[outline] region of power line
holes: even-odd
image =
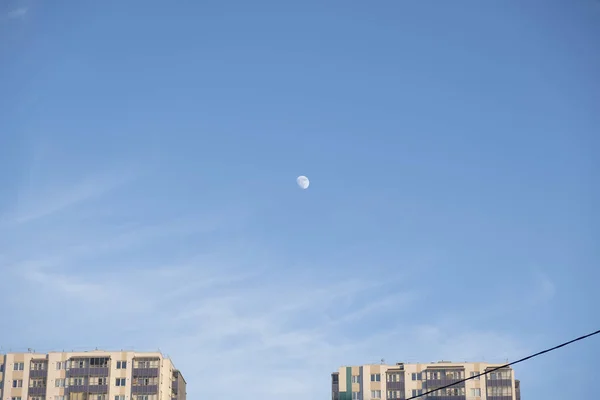
[[[505,364],[476,375],[463,379],[451,384],[443,386],[415,396],[410,397],[405,400],[412,400],[432,393],[443,389],[448,388],[467,381],[477,378],[481,376],[486,375],[497,370],[505,368],[522,362],[538,356],[555,350],[566,346],[573,343],[590,337],[595,335],[600,334],[600,330],[596,331],[588,334],[577,338],[559,345],[539,352],[510,363]]]

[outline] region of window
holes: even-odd
[[[475,377],[472,379],[477,380],[481,379],[480,378],[479,376],[475,376],[480,374],[480,372],[478,371],[473,371],[475,372],[471,372],[470,375],[471,377]]]
[[[59,378],[55,380],[55,387],[65,387],[65,379],[61,378]]]
[[[66,400],[66,396],[62,395],[60,396],[54,396],[54,400]]]
[[[439,392],[438,396],[465,396],[465,388],[445,388],[447,389],[443,389],[439,390]]]
[[[116,378],[116,382],[115,385],[118,386],[126,386],[126,379],[124,378]]]
[[[4,364],[0,364],[0,372],[4,372]]]
[[[20,395],[19,397],[12,397],[11,400],[21,400],[21,399]]]
[[[88,378],[88,384],[91,385],[106,385],[107,383],[107,378],[105,377],[92,377]]]
[[[14,367],[14,371],[23,371],[24,369],[24,363],[22,362],[18,362],[20,363],[15,363],[13,367]]]
[[[439,372],[428,372],[427,375],[428,375],[427,378],[431,380],[437,380],[441,379],[441,373]]]
[[[103,358],[92,358],[88,361],[90,361],[90,367],[95,367],[93,368],[102,367],[107,367],[109,359],[105,357],[101,357]]]
[[[371,393],[371,398],[374,399],[380,399],[381,397],[381,390],[372,390]]]
[[[504,386],[506,387],[488,387],[487,390],[487,395],[490,396],[511,396],[512,394],[512,389],[509,385],[508,387]]]
[[[92,394],[87,398],[90,400],[106,400],[106,394]]]
[[[138,395],[136,396],[135,396],[134,400],[157,400],[157,395]]]
[[[33,370],[45,370],[46,368],[46,363],[42,362],[32,362],[30,366],[30,369]]]
[[[44,396],[34,396],[32,397],[28,398],[31,400],[44,400]]]
[[[418,390],[413,389],[412,392],[412,397],[419,396],[422,394],[423,390],[421,389],[416,389]],[[435,393],[431,394],[434,395],[435,395]]]
[[[399,374],[395,374],[389,374],[387,377],[387,381],[390,382],[399,382]]]
[[[84,384],[84,380],[86,380],[82,377],[71,377],[73,378],[69,378],[68,382],[69,386],[83,386]]]
[[[132,385],[137,386],[157,385],[158,383],[158,378],[156,377],[136,377],[138,378],[133,378],[133,380]]]
[[[116,366],[117,369],[126,369],[127,365],[127,361],[117,361]]]
[[[447,371],[445,375],[446,380],[461,379],[462,376],[461,371]]]
[[[58,361],[60,362],[56,362],[56,370],[62,370],[67,369],[67,362],[65,361]]]
[[[473,397],[480,397],[481,395],[481,389],[479,388],[471,388],[470,391],[470,395]]]
[[[359,392],[352,392],[352,400],[359,400]]]
[[[411,376],[412,380],[415,381],[420,381],[422,378],[422,374],[420,373],[412,373]]]
[[[394,399],[399,399],[403,396],[401,396],[401,392],[397,390],[389,390],[387,393],[387,397],[389,400]]]
[[[380,382],[381,379],[381,375],[379,374],[371,374],[371,381],[374,382]]]
[[[115,395],[114,400],[125,400],[125,396],[123,395]]]
[[[134,368],[158,368],[160,363],[160,360],[156,359],[157,360],[140,360],[134,361]]]
[[[29,386],[32,387],[38,387],[43,388],[41,387],[46,387],[46,380],[43,378],[32,378],[34,379],[30,379]]]
[[[488,375],[490,380],[511,379],[511,371],[509,370],[502,370],[504,371],[500,371],[492,372]]]
[[[15,388],[21,388],[22,386],[23,381],[21,380],[13,380],[12,387]]]
[[[360,383],[359,376],[357,375],[352,375],[351,380],[352,383]]]

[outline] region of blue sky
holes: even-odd
[[[135,1],[30,1],[2,1],[0,29],[0,284],[4,304],[0,334],[1,351],[84,349],[91,348],[152,350],[158,348],[172,357],[187,379],[190,398],[232,395],[232,378],[250,399],[313,399],[329,397],[329,373],[342,365],[385,361],[426,362],[442,359],[500,361],[519,358],[598,328],[599,229],[600,35],[600,3],[585,0],[521,2],[328,1],[179,2]],[[587,397],[600,343],[594,338],[517,366],[524,398],[561,399]],[[311,188],[302,192],[294,182],[301,173],[311,178]]]

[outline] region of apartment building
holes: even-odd
[[[412,364],[398,363],[394,365],[373,364],[369,365],[340,367],[338,371],[332,374],[332,400],[404,400],[456,382],[469,377],[473,377],[501,366],[500,364],[477,363],[454,363],[446,361],[441,361],[436,363],[420,364]],[[520,400],[519,381],[514,379],[514,371],[510,368],[503,368],[430,394],[419,398],[434,400]]]
[[[10,353],[0,356],[0,400],[186,400],[186,383],[180,371],[176,369],[170,359],[157,352],[144,353],[127,351],[109,352],[95,350],[87,352],[52,352],[47,354],[29,353]]]

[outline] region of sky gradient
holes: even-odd
[[[595,1],[332,1],[328,2],[236,1],[9,1],[0,3],[0,289],[4,311],[0,317],[0,351],[113,349],[160,350],[172,357],[187,379],[189,398],[318,399],[330,397],[330,373],[341,365],[386,362],[475,361],[499,362],[519,358],[599,328],[600,183],[600,3]],[[516,366],[524,399],[585,399],[596,376],[600,339],[593,338]],[[294,181],[299,174],[309,176],[311,187],[302,192]]]

